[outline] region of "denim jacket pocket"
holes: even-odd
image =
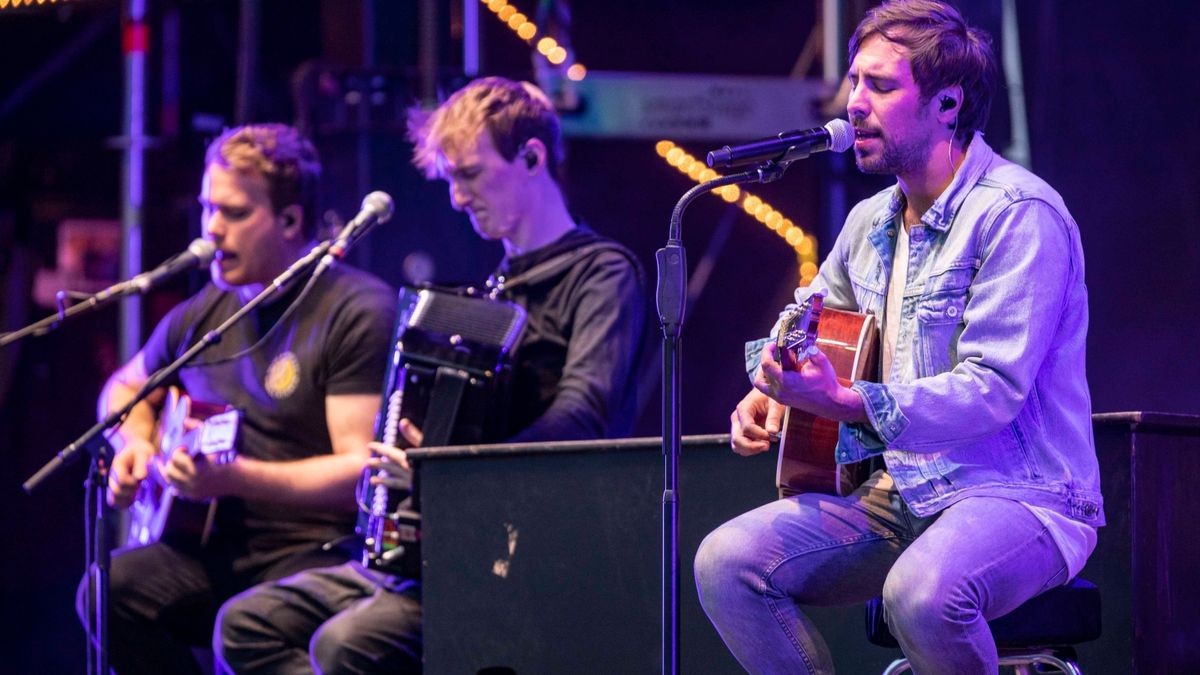
[[[870,313],[880,311],[885,294],[887,281],[881,269],[874,269],[868,274],[861,273],[854,269],[850,269],[849,275],[856,305],[859,312]]]
[[[944,291],[934,295],[923,296],[918,299],[916,311],[919,322],[923,325],[954,324],[961,321],[962,314],[965,309],[967,289],[963,288],[955,291]]]
[[[976,267],[972,261],[960,261],[944,271],[931,275],[926,284],[925,290],[917,302],[917,317],[922,324],[961,323],[968,291],[975,275]]]
[[[920,359],[918,366],[918,377],[932,376],[950,370],[957,361],[957,340],[963,326],[963,317],[967,302],[970,284],[975,274],[975,267],[969,262],[963,262],[929,278],[925,292],[916,301],[916,311]]]

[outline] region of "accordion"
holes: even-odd
[[[399,292],[399,308],[393,347],[384,382],[381,409],[376,426],[375,439],[387,445],[399,446],[399,421],[406,417],[423,430],[423,446],[470,444],[500,440],[507,419],[504,391],[508,378],[508,360],[525,324],[525,310],[511,302],[471,294],[429,289],[404,289]],[[357,490],[360,513],[358,529],[364,540],[363,564],[370,568],[415,579],[420,577],[420,521],[417,477],[381,476],[372,484],[371,478],[382,472],[364,470]]]

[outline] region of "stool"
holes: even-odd
[[[1030,667],[1037,665],[1051,666],[1068,675],[1081,675],[1073,645],[1096,639],[1101,634],[1100,593],[1096,586],[1086,580],[1074,579],[1069,584],[1051,589],[1029,600],[1008,614],[988,622],[997,643],[1000,666],[1014,666],[1017,673],[1035,672]],[[878,597],[868,602],[866,609],[867,636],[870,643],[885,647],[900,647],[884,621],[882,599]],[[912,670],[907,658],[895,661],[884,671],[884,675],[892,675]]]

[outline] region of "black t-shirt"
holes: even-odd
[[[339,266],[325,273],[307,292],[302,293],[303,279],[235,324],[220,341],[198,356],[194,364],[181,370],[176,381],[194,400],[234,406],[242,411],[239,453],[262,461],[286,461],[333,453],[324,406],[325,396],[380,392],[395,314],[395,295],[385,283],[363,272]],[[251,550],[269,549],[301,543],[324,542],[352,532],[354,515],[315,508],[307,509],[248,499],[222,498],[216,515],[219,536],[245,540]],[[157,327],[142,351],[150,373],[171,362],[243,306],[236,293],[223,291],[211,283],[194,296],[173,309]]]

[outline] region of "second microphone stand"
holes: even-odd
[[[679,362],[679,342],[684,316],[687,281],[686,252],[682,245],[680,232],[683,212],[696,198],[719,187],[738,184],[772,182],[782,177],[788,164],[768,161],[751,170],[710,180],[692,188],[680,198],[673,210],[666,247],[657,250],[657,306],[663,334],[662,352],[662,446],[664,461],[664,489],[662,497],[662,675],[677,675],[679,671],[679,586],[678,515],[679,511],[678,472],[682,434],[679,386],[681,380]]]

